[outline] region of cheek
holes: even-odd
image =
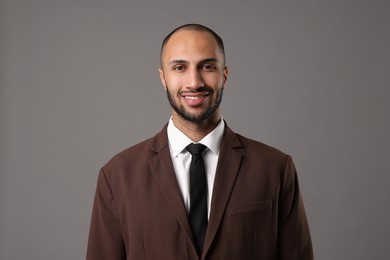
[[[224,77],[223,73],[215,72],[213,73],[204,73],[202,76],[202,80],[203,78],[204,83],[206,83],[211,86],[218,86],[224,83]]]
[[[181,88],[182,84],[182,79],[179,77],[167,77],[166,79],[165,77],[166,86],[171,90],[177,90]]]
[[[204,78],[204,83],[209,86],[213,88],[222,88],[223,86],[223,78],[221,77],[215,77],[215,76],[213,77],[212,76]]]

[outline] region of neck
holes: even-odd
[[[188,121],[179,116],[179,115],[175,113],[174,112],[172,117],[174,125],[194,142],[198,142],[199,141],[215,129],[219,122],[221,118],[220,114],[217,111],[215,114],[208,119],[205,120],[201,122],[194,122]]]

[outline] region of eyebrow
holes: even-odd
[[[173,59],[175,60],[171,60],[168,64],[169,65],[175,64],[179,64],[184,63],[182,64],[188,63],[188,61],[181,59]],[[214,58],[207,58],[200,61],[200,63],[214,62],[218,62],[218,59],[213,57]]]

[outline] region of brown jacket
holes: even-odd
[[[310,234],[298,183],[296,171],[291,157],[275,149],[237,134],[226,127],[222,143],[213,192],[210,215],[203,252],[201,259],[218,260],[245,260],[249,259],[274,260],[312,260],[313,256]],[[170,155],[166,127],[155,136],[118,154],[105,165],[100,171],[94,203],[90,231],[87,254],[87,260],[141,260],[145,259],[160,260],[198,260],[184,204],[176,179]]]

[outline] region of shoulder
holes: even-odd
[[[292,160],[290,156],[286,153],[274,147],[259,141],[249,138],[237,133],[233,133],[237,139],[240,145],[239,149],[248,163],[259,163],[267,165],[278,165],[283,167],[289,160]]]
[[[153,138],[148,138],[150,139],[145,140],[126,149],[118,153],[114,156],[107,162],[105,166],[108,167],[106,166],[121,164],[138,159],[140,157],[144,157],[148,154],[149,150],[150,144]]]
[[[276,148],[264,143],[244,136],[240,134],[235,132],[228,127],[226,127],[224,136],[223,141],[227,145],[223,146],[226,148],[230,147],[241,150],[245,154],[252,154],[264,158],[277,158],[282,159],[288,157],[288,155],[280,150]]]
[[[122,151],[117,154],[110,159],[103,167],[103,171],[107,173],[114,171],[120,171],[139,168],[140,170],[148,166],[149,159],[156,155],[158,152],[168,146],[168,141],[166,131],[166,126],[162,130],[153,137],[145,140]]]
[[[262,154],[268,154],[272,156],[277,156],[285,157],[287,154],[277,148],[271,146],[262,142],[252,139],[246,137],[239,134],[235,134],[240,141],[244,149],[247,149],[248,151],[255,152]]]

